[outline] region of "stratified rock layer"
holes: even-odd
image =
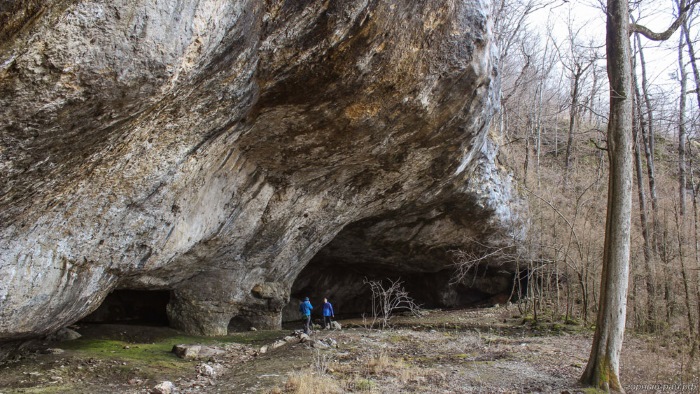
[[[497,78],[490,39],[488,1],[251,1],[205,0],[186,2],[150,0],[16,2],[4,2],[0,9],[0,178],[0,341],[50,333],[91,313],[114,288],[172,290],[167,309],[170,324],[195,334],[225,334],[230,320],[243,318],[257,328],[278,326],[294,280],[311,259],[346,227],[348,236],[386,230],[387,256],[407,243],[443,248],[463,245],[465,236],[499,237],[508,232],[510,189],[492,165],[494,150],[486,144],[490,118],[498,101]],[[434,270],[436,255],[422,254],[402,265],[398,259],[385,258],[400,268]],[[417,230],[410,216],[428,221]],[[490,162],[490,170],[477,169]]]

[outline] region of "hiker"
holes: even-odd
[[[331,303],[329,302],[328,302],[327,298],[324,298],[323,309],[323,328],[326,329],[331,327],[331,318],[334,317],[334,311]]]
[[[300,303],[299,308],[301,314],[304,321],[304,333],[308,335],[312,327],[311,318],[311,312],[313,308],[312,304],[310,302],[308,297],[305,297],[304,301]]]

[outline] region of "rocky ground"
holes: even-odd
[[[74,327],[83,337],[72,341],[36,343],[26,349],[20,357],[0,365],[0,393],[140,393],[163,392],[190,393],[392,393],[401,392],[432,393],[457,393],[584,392],[577,382],[588,356],[592,332],[579,326],[544,322],[537,324],[519,315],[516,308],[499,308],[457,311],[433,311],[422,317],[397,317],[392,322],[394,328],[387,330],[369,330],[361,319],[340,321],[344,327],[339,331],[316,331],[307,341],[291,334],[291,328],[280,331],[257,331],[217,338],[189,337],[169,328],[126,325],[85,325]],[[629,392],[656,392],[661,390],[647,390],[635,384],[677,384],[681,378],[695,384],[686,392],[698,392],[697,379],[684,358],[674,353],[672,342],[630,335],[625,342],[622,363],[622,379]],[[178,344],[203,345],[189,349],[188,358],[181,358],[172,353],[173,346]]]

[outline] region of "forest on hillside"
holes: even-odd
[[[493,125],[501,144],[500,163],[512,171],[529,204],[532,222],[523,247],[495,247],[487,252],[518,262],[528,273],[527,289],[516,289],[522,296],[517,306],[535,319],[556,319],[572,324],[594,325],[599,306],[605,231],[609,163],[606,131],[609,109],[609,92],[604,34],[591,35],[592,29],[569,4],[539,0],[509,0],[496,5],[494,29],[499,49],[502,84],[501,110]],[[626,329],[655,338],[689,361],[698,356],[700,339],[700,236],[698,204],[700,189],[700,144],[698,132],[700,109],[700,67],[695,55],[700,30],[698,6],[677,1],[629,2],[632,22],[648,23],[658,19],[672,21],[686,5],[687,16],[668,39],[654,42],[638,32],[630,34],[633,106],[632,116],[634,180]],[[564,18],[563,29],[541,17],[554,9]],[[598,9],[599,19],[605,20],[604,4],[590,3]],[[658,69],[662,62],[649,60],[661,57],[673,65]],[[479,256],[467,256],[466,262]]]

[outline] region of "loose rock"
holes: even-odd
[[[214,377],[216,376],[216,372],[214,368],[210,365],[206,364],[200,364],[197,368],[197,372],[201,375],[210,377]]]
[[[176,391],[176,387],[172,382],[168,381],[164,381],[154,387],[151,391],[152,394],[172,394]]]
[[[315,341],[310,341],[310,346],[314,348],[321,349],[325,349],[329,348],[329,345],[320,340],[313,340]]]
[[[215,356],[219,356],[223,355],[227,352],[222,349],[216,347],[199,345],[175,345],[171,351],[179,357],[185,359],[208,359]]]
[[[62,328],[55,333],[48,336],[47,339],[51,341],[57,342],[74,340],[79,338],[83,335],[69,328]]]

